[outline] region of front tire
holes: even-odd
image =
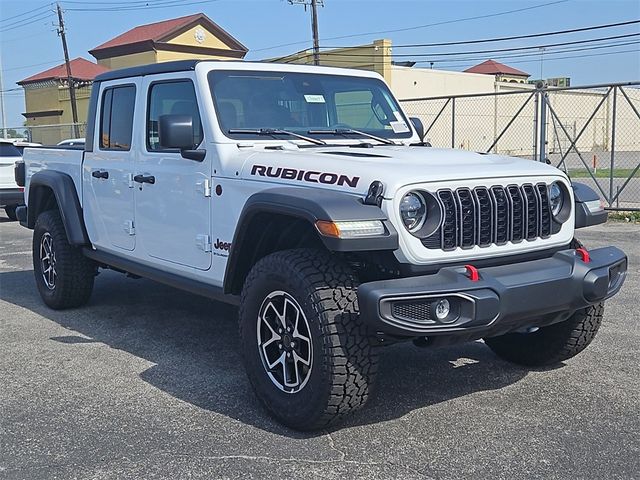
[[[54,309],[63,309],[75,307],[85,304],[91,295],[97,269],[95,263],[82,255],[80,249],[69,244],[59,212],[55,210],[49,210],[42,213],[38,216],[34,230],[33,243],[33,262],[36,285],[45,304]]]
[[[553,365],[573,357],[583,351],[593,340],[601,324],[605,305],[601,303],[577,311],[567,320],[541,328],[532,333],[510,333],[503,335],[484,339],[485,343],[500,357],[508,361],[522,365],[538,367]]]
[[[350,268],[326,252],[309,249],[298,249],[274,253],[258,261],[247,277],[242,293],[240,312],[240,337],[242,354],[249,379],[257,396],[275,418],[289,427],[300,430],[310,430],[322,428],[364,405],[370,395],[377,368],[377,355],[359,315],[356,290],[357,282]]]

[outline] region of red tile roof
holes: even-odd
[[[147,41],[158,41],[172,32],[204,16],[203,14],[194,14],[191,15],[139,26],[132,29],[94,48],[93,51],[129,44]]]
[[[71,72],[74,79],[81,80],[92,80],[98,75],[110,69],[92,62],[81,57],[79,57],[70,61]],[[20,85],[45,80],[67,78],[67,72],[65,63],[62,64],[36,74],[17,82]]]
[[[520,76],[524,76],[528,77],[530,74],[514,68],[503,64],[493,60],[487,60],[477,65],[467,69],[463,71],[468,73],[491,74],[493,75],[498,74],[503,74]]]

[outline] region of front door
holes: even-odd
[[[208,154],[202,162],[183,158],[179,151],[164,148],[158,143],[158,118],[163,115],[190,115],[193,119],[193,148],[197,148],[204,140],[195,90],[191,80],[173,79],[169,76],[159,81],[155,79],[144,84],[147,93],[145,144],[135,164],[135,174],[137,178],[135,189],[135,208],[137,236],[143,250],[148,256],[180,265],[207,271],[211,265],[211,158]]]
[[[96,117],[100,121],[96,126],[92,152],[86,152],[83,167],[83,207],[86,227],[93,244],[98,248],[113,250],[123,249],[131,252],[136,247],[135,234],[134,201],[132,176],[136,145],[132,145],[136,92],[139,87],[139,81],[124,85],[105,85],[100,93],[99,110]]]

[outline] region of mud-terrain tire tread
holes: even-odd
[[[308,321],[319,321],[323,351],[314,353],[314,364],[319,364],[318,355],[322,353],[329,370],[322,373],[330,376],[324,408],[303,423],[284,417],[281,411],[275,411],[252,381],[255,393],[274,416],[287,425],[298,430],[315,430],[324,428],[363,406],[371,395],[378,367],[377,347],[371,340],[364,322],[360,319],[357,297],[357,280],[349,266],[324,251],[311,249],[297,249],[277,252],[267,256],[258,261],[247,276],[241,296],[240,311],[240,339],[246,335],[246,323],[255,319],[246,317],[248,308],[247,297],[254,285],[264,275],[270,272],[279,272],[292,276],[292,285],[300,285],[295,293],[305,292],[309,298],[296,298],[306,310],[302,302],[312,309],[316,318]]]
[[[34,230],[33,241],[33,262],[36,284],[43,300],[50,308],[58,310],[81,306],[88,302],[91,295],[97,270],[95,262],[83,256],[80,249],[69,244],[60,214],[57,210],[46,210],[38,216]],[[49,290],[42,279],[40,261],[40,247],[41,237],[48,231],[53,239],[56,260],[57,282],[54,290]]]

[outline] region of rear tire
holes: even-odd
[[[554,365],[573,357],[583,351],[593,340],[601,324],[604,310],[604,304],[600,303],[575,312],[568,320],[541,328],[533,333],[509,333],[498,337],[484,338],[485,343],[500,357],[511,362],[523,365],[536,367]]]
[[[82,255],[80,249],[69,244],[59,212],[55,210],[50,210],[42,213],[38,216],[34,230],[33,243],[33,262],[36,285],[45,304],[54,309],[63,309],[75,307],[85,304],[89,299],[92,291],[97,268],[95,263]]]
[[[274,253],[258,261],[249,274],[244,285],[240,310],[240,337],[242,354],[249,379],[257,396],[271,414],[283,424],[298,430],[310,430],[323,428],[364,405],[372,389],[377,369],[376,347],[372,344],[359,314],[356,291],[357,281],[349,267],[326,252],[309,249],[298,249]]]
[[[17,205],[11,205],[9,206],[5,206],[4,209],[7,216],[10,220],[15,221],[17,220],[17,216],[16,212],[17,208]]]

